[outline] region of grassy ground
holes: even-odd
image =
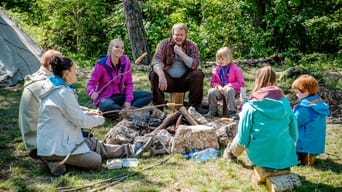
[[[64,187],[72,187],[73,189],[97,182],[104,182],[83,190],[88,191],[94,191],[100,187],[104,187],[108,184],[105,191],[203,191],[266,191],[265,186],[259,186],[250,182],[252,171],[250,163],[244,153],[240,159],[239,163],[228,163],[221,158],[201,163],[196,163],[191,160],[186,160],[179,154],[160,156],[152,156],[146,155],[139,159],[139,163],[137,167],[109,170],[105,166],[105,161],[102,167],[92,171],[86,171],[75,169],[69,169],[65,175],[58,177],[52,177],[41,162],[30,158],[24,148],[17,123],[18,107],[22,89],[22,83],[14,87],[0,88],[0,163],[1,167],[0,176],[0,191],[57,191]],[[294,191],[342,191],[342,141],[341,124],[329,124],[327,131],[326,153],[318,156],[317,164],[311,167],[305,166],[292,167],[292,171],[300,176],[303,185]],[[147,77],[147,72],[135,71],[135,79],[137,88],[149,89],[149,83]],[[84,91],[84,87],[88,73],[82,73],[78,85],[80,104],[86,105],[89,101]],[[110,121],[95,130],[95,135],[102,139],[104,135],[113,125]],[[251,88],[256,68],[245,68],[245,72],[247,83],[247,87]],[[116,183],[111,183],[107,180],[113,181],[121,175],[130,175],[126,180]],[[207,83],[210,69],[205,69]],[[204,92],[207,93],[207,85]]]

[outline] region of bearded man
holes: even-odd
[[[187,38],[188,32],[188,27],[182,23],[177,23],[173,25],[170,38],[163,39],[158,45],[155,53],[152,59],[151,64],[152,70],[149,75],[149,79],[151,83],[151,89],[153,93],[153,104],[156,105],[165,104],[164,92],[184,92],[189,91],[189,106],[193,106],[200,113],[205,113],[201,106],[203,95],[203,91],[204,73],[198,69],[200,63],[199,54],[199,49],[197,44]],[[163,109],[163,106],[158,108]]]

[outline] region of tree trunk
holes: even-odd
[[[140,8],[137,0],[123,0],[124,9],[126,21],[126,23],[131,44],[133,56],[134,60],[135,60],[144,53],[146,52],[148,53],[144,60],[143,59],[142,64],[146,65],[150,63],[151,58],[149,50],[147,43],[145,30],[144,29],[141,10]]]
[[[265,0],[254,0],[254,3],[256,7],[255,20],[254,18],[255,27],[260,27],[265,30],[266,28],[266,24],[262,20],[266,12],[266,4]]]

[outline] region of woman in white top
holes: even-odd
[[[151,144],[151,139],[139,144],[109,145],[97,140],[93,137],[87,138],[86,142],[81,142],[85,139],[82,134],[81,128],[92,128],[103,124],[106,121],[98,110],[83,111],[77,100],[77,94],[72,84],[77,81],[77,74],[76,65],[71,59],[64,57],[53,57],[50,62],[52,69],[53,75],[49,77],[43,86],[40,97],[41,103],[39,111],[40,113],[37,131],[37,152],[41,159],[46,162],[53,161],[61,161],[73,150],[72,154],[64,164],[85,168],[94,168],[100,165],[103,158],[136,157],[140,155],[143,150],[139,149],[143,146],[147,150],[146,146]],[[51,173],[55,175],[64,174],[65,168],[55,174],[49,165]],[[78,146],[76,150],[73,149]]]

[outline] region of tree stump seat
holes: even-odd
[[[290,168],[282,169],[276,170],[278,169],[272,169],[255,166],[254,169],[253,174],[251,178],[252,182],[254,182],[260,185],[265,184],[268,190],[268,191],[275,192],[291,190],[295,188],[296,186],[300,186],[301,182],[298,176],[290,171]]]
[[[185,92],[170,92],[170,103],[180,104],[176,106],[174,106],[168,107],[173,110],[174,109],[179,109],[183,104],[184,106],[184,100]]]
[[[222,114],[224,117],[228,117],[229,113],[228,115],[227,102],[225,98],[226,97],[223,97],[222,102]],[[235,101],[238,105],[240,101],[239,102],[240,95],[237,93],[236,93],[235,97]]]

